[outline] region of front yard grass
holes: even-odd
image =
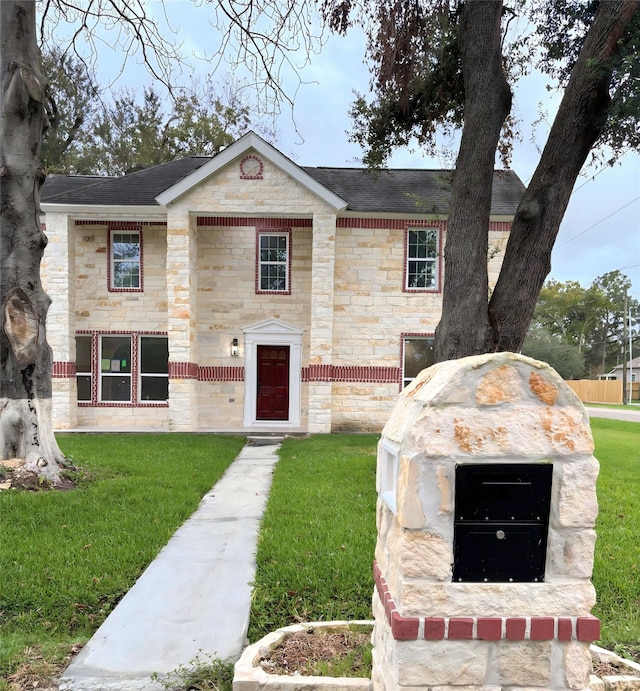
[[[2,518],[2,539],[0,559],[0,689],[9,688],[5,679],[22,665],[41,669],[44,678],[52,664],[65,658],[75,643],[85,643],[180,525],[192,514],[203,496],[221,476],[245,443],[242,437],[181,434],[150,434],[120,435],[102,434],[98,435],[61,435],[57,438],[64,453],[83,469],[77,489],[70,491],[22,492],[11,490],[0,493],[0,514]]]
[[[0,492],[0,511],[3,523],[0,559],[0,691],[9,689],[7,677],[26,667],[42,680],[53,677],[74,644],[85,642],[233,460],[245,441],[239,437],[168,434],[160,435],[61,435],[60,446],[86,474],[73,492]],[[273,628],[301,621],[370,618],[373,555],[376,536],[375,500],[376,435],[316,435],[306,439],[287,439],[283,444],[259,538],[249,636],[254,641]],[[637,538],[640,533],[640,424],[593,418],[591,423],[601,470],[597,485],[600,509],[593,580],[599,596],[594,612],[602,621],[602,645],[640,661],[640,557]]]

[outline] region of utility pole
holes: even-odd
[[[627,303],[627,295],[625,292],[623,320],[623,353],[622,376],[623,398],[623,405],[627,405],[629,402],[627,388],[627,363],[628,359],[627,348],[627,316],[628,312]]]
[[[633,333],[631,315],[631,309],[629,306],[627,313],[628,319],[627,323],[628,327],[629,347],[629,391],[628,402],[631,404],[633,401],[633,385],[634,381],[633,374]]]

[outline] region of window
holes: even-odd
[[[131,231],[127,232],[111,232],[111,287],[115,290],[141,289],[141,235],[139,231]]]
[[[435,360],[434,341],[434,337],[404,337],[403,360],[403,387],[405,387],[424,369],[433,365]]]
[[[100,400],[106,402],[131,402],[131,336],[101,336],[100,341]]]
[[[76,367],[77,401],[91,401],[92,395],[92,339],[90,335],[76,336]]]
[[[166,337],[140,336],[140,373],[139,398],[141,402],[154,401],[166,402],[168,398],[168,341]]]
[[[169,384],[168,368],[168,340],[166,333],[152,334],[127,333],[123,334],[94,334],[77,334],[76,339],[76,371],[78,403],[85,405],[125,406],[158,405],[167,404]]]
[[[439,233],[437,228],[408,228],[406,238],[406,265],[405,269],[406,279],[405,286],[406,290],[437,290],[439,282],[438,260],[439,252]]]
[[[258,233],[258,265],[257,288],[258,292],[272,292],[289,293],[289,268],[290,246],[288,233]]]

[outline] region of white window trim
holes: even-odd
[[[109,249],[110,255],[110,284],[111,290],[116,292],[137,291],[142,291],[142,232],[139,230],[114,230],[110,230],[110,245]],[[138,286],[116,286],[115,281],[115,267],[116,261],[114,253],[115,235],[137,235],[138,239],[138,248],[139,248],[137,261],[138,265]],[[132,260],[117,260],[120,261],[127,261],[133,264]]]
[[[257,262],[256,293],[281,294],[290,294],[291,290],[291,279],[290,275],[291,271],[291,233],[287,231],[277,230],[258,230]],[[286,258],[284,262],[261,261],[261,240],[263,236],[280,237],[284,237],[286,242]],[[261,269],[263,265],[282,265],[283,263],[285,267],[285,287],[282,289],[275,289],[263,288],[261,284],[262,273]]]
[[[429,226],[408,226],[405,230],[405,258],[404,281],[404,291],[409,292],[440,292],[440,266],[441,242],[440,231],[438,228]],[[410,257],[409,250],[409,232],[419,232],[421,231],[430,232],[434,233],[436,242],[436,256],[433,258],[422,258]],[[433,286],[425,287],[414,287],[409,285],[409,267],[411,261],[423,261],[432,263],[434,267],[434,273],[435,281]]]

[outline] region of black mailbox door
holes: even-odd
[[[454,539],[454,560],[453,577],[455,581],[484,582],[528,582],[544,580],[552,474],[552,464],[473,464],[456,466],[456,481]]]

